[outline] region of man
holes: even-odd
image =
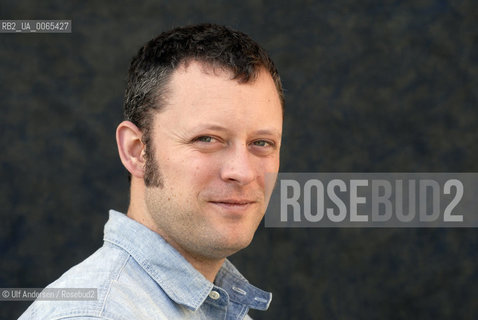
[[[282,88],[277,71],[267,54],[245,34],[217,25],[206,24],[179,28],[163,33],[141,48],[131,64],[125,98],[125,120],[118,126],[116,134],[119,155],[131,178],[130,203],[126,216],[113,210],[105,227],[104,246],[84,261],[71,269],[48,287],[57,288],[97,288],[97,299],[93,301],[36,301],[19,319],[244,319],[250,308],[267,310],[272,295],[253,286],[233,267],[226,257],[249,245],[266,209],[274,185],[266,177],[266,173],[278,173],[282,128]]]

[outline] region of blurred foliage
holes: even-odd
[[[121,118],[122,97],[129,60],[143,43],[162,31],[178,25],[209,21],[228,25],[248,33],[267,49],[277,64],[286,90],[286,112],[281,171],[448,172],[478,171],[478,82],[478,5],[476,1],[411,0],[403,1],[259,1],[214,1],[74,2],[48,0],[39,2],[19,1],[0,4],[0,16],[4,19],[73,19],[73,34],[0,34],[0,140],[2,148],[0,155],[1,184],[0,189],[0,287],[43,287],[94,251],[102,243],[102,231],[109,207],[125,211],[128,201],[128,185],[126,175],[116,154],[114,131]],[[260,227],[252,246],[230,258],[251,282],[273,292],[274,298],[269,312],[250,312],[257,319],[476,319],[478,315],[478,235],[474,229],[268,229]],[[28,303],[0,303],[0,319],[14,319],[25,309]]]

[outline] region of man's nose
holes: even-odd
[[[253,181],[256,176],[256,172],[254,164],[254,157],[249,151],[247,145],[237,145],[231,148],[225,153],[228,154],[224,157],[221,169],[221,176],[222,180],[231,182],[235,182],[240,185],[246,185]]]

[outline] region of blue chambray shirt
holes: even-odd
[[[89,301],[35,301],[18,320],[35,319],[102,319],[119,320],[168,319],[251,319],[247,314],[249,308],[266,310],[270,303],[272,295],[251,285],[227,259],[217,275],[214,284],[209,281],[190,264],[158,234],[123,214],[110,209],[110,215],[104,230],[104,245],[87,259],[70,269],[57,280],[47,287],[54,288],[97,288],[97,300]]]

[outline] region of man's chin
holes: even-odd
[[[248,238],[241,239],[237,239],[237,240],[232,242],[230,241],[222,246],[221,250],[225,253],[227,253],[226,257],[231,255],[249,246],[252,241],[252,237],[248,237]]]
[[[246,237],[242,237],[237,239],[225,238],[222,241],[218,239],[215,242],[212,247],[202,253],[206,253],[206,258],[211,259],[224,259],[249,246],[252,241],[252,237]]]

